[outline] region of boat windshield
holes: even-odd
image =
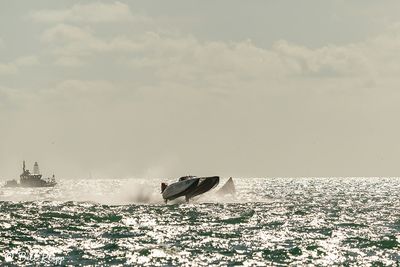
[[[180,177],[179,180],[180,181],[182,181],[194,178],[197,176],[182,176],[184,177]]]

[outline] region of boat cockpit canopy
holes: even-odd
[[[180,177],[179,180],[180,181],[188,180],[189,179],[196,178],[196,176],[182,176],[184,177]]]

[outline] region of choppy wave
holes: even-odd
[[[0,189],[0,262],[23,264],[66,265],[174,265],[199,266],[244,264],[250,266],[280,265],[316,265],[320,266],[343,265],[383,266],[400,265],[400,178],[276,178],[254,179],[244,178],[235,180],[238,192],[235,199],[229,197],[221,199],[209,194],[188,204],[178,202],[164,205],[159,194],[159,181],[148,179],[64,181],[54,189]]]

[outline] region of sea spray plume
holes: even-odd
[[[86,186],[92,187],[88,190],[83,190],[87,192],[78,198],[81,201],[91,201],[103,204],[112,205],[141,204],[155,204],[161,202],[158,196],[158,192],[155,187],[156,182],[150,179],[150,181],[131,178],[133,179],[107,180],[98,181],[94,184]]]
[[[151,204],[161,203],[162,201],[159,194],[159,189],[154,185],[158,184],[154,178],[149,181],[141,182],[134,180],[130,180],[125,184],[120,197],[125,200],[129,201],[130,203]]]
[[[159,182],[158,180],[128,179],[83,179],[79,180],[75,179],[61,181],[56,187],[50,189],[46,188],[5,188],[1,189],[0,201],[58,201],[65,202],[69,201],[84,202],[90,202],[108,205],[124,205],[138,203],[142,204],[145,203],[152,204],[161,203],[161,199],[159,195],[159,190],[157,186]]]
[[[228,194],[234,195],[236,194],[236,190],[235,185],[231,176],[226,183],[217,191],[217,194],[222,196]]]
[[[108,205],[150,204],[163,204],[163,199],[160,190],[160,184],[163,179],[141,178],[132,178],[128,179],[83,179],[79,180],[75,179],[64,179],[55,187],[50,189],[44,188],[37,188],[33,189],[27,188],[1,188],[0,201],[58,201],[65,202],[69,201],[84,202],[90,202]],[[217,188],[216,192],[208,192],[189,201],[195,203],[236,203],[259,202],[268,202],[272,201],[270,197],[266,198],[263,192],[270,192],[265,182],[261,179],[254,179],[253,183],[257,183],[257,187],[249,187],[246,178],[234,178],[235,194],[218,194]],[[168,202],[171,204],[179,204],[185,202],[184,198]],[[263,188],[263,190],[258,189]]]

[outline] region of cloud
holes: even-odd
[[[82,4],[74,4],[71,8],[58,10],[41,10],[32,12],[30,16],[34,21],[41,22],[55,23],[66,22],[84,22],[89,23],[112,22],[124,22],[128,21],[135,22],[146,22],[150,19],[145,16],[133,15],[128,5],[120,2],[107,3],[95,2],[94,3]]]
[[[203,77],[210,81],[217,76],[227,79],[232,75],[238,78],[253,79],[283,75],[282,63],[276,52],[270,50],[257,47],[249,40],[234,43],[214,42],[202,42],[191,35],[171,35],[152,32],[143,32],[130,37],[124,36],[116,36],[105,38],[98,35],[92,29],[64,24],[59,24],[44,31],[41,37],[42,41],[49,46],[54,56],[56,64],[68,66],[81,66],[94,60],[109,55],[114,55],[114,61],[125,62],[129,66],[135,69],[152,69],[159,79],[170,80],[199,80],[195,77]]]
[[[78,42],[88,41],[88,39],[93,39],[92,34],[88,29],[84,29],[80,27],[64,24],[59,24],[44,31],[44,32],[41,36],[41,41],[48,43],[60,43],[77,41]]]
[[[106,105],[108,101],[119,94],[119,85],[106,80],[89,80],[67,79],[58,82],[50,87],[43,88],[38,92],[36,92],[36,96],[42,99],[39,104],[43,102],[51,103],[50,106],[60,109],[83,108],[95,108],[102,105]]]
[[[126,37],[114,37],[108,40],[97,37],[91,29],[64,24],[59,24],[50,28],[49,28],[42,33],[41,37],[41,41],[51,46],[53,54],[62,57],[56,61],[64,65],[79,65],[83,63],[82,58],[83,57],[91,56],[97,53],[110,52],[127,52],[137,51],[139,48],[135,41],[127,39]]]
[[[7,63],[1,63],[0,61],[0,75],[13,75],[17,74],[20,70],[21,67],[25,67],[38,65],[39,61],[37,57],[32,55],[30,56],[21,57],[17,58],[11,62]]]
[[[0,63],[0,75],[12,75],[18,73],[18,69],[16,65],[14,64],[8,64]]]
[[[15,60],[15,65],[20,67],[23,66],[34,66],[39,64],[39,61],[37,57],[32,55],[30,56],[20,57]]]
[[[357,42],[340,45],[331,44],[313,48],[302,44],[281,40],[268,47],[259,46],[251,40],[233,41],[228,42],[220,41],[202,40],[193,35],[168,31],[157,31],[157,27],[149,30],[127,31],[116,30],[106,35],[97,25],[81,25],[65,23],[59,23],[44,30],[40,39],[54,65],[72,68],[76,67],[89,73],[94,80],[101,78],[131,80],[135,78],[139,88],[155,85],[178,88],[185,87],[210,93],[217,97],[225,97],[239,92],[245,88],[249,91],[263,94],[262,90],[281,91],[296,87],[300,90],[307,88],[320,91],[342,90],[351,92],[355,88],[371,88],[383,83],[396,83],[396,74],[399,70],[397,58],[400,28],[394,26],[384,30],[379,35]],[[77,74],[77,79],[87,79],[83,75]],[[100,67],[103,77],[98,76]]]
[[[283,40],[277,42],[274,46],[274,51],[276,51],[290,72],[301,75],[301,74],[318,75],[342,75],[351,74],[353,67],[352,61],[357,61],[357,58],[345,48],[335,47],[324,47],[313,50],[303,46],[287,43],[289,42]]]
[[[88,81],[80,80],[66,80],[59,83],[54,87],[54,91],[58,93],[62,93],[64,95],[71,95],[75,97],[79,94],[85,94],[98,93],[103,94],[109,92],[115,91],[115,86],[110,82],[102,80],[92,80]]]
[[[7,88],[1,87],[0,85],[0,107],[4,106],[4,105],[8,100],[10,93],[9,89]]]
[[[55,65],[67,67],[75,67],[82,66],[86,63],[84,61],[77,57],[71,56],[61,56],[56,59],[55,60]]]
[[[93,56],[102,56],[106,53],[117,55],[126,54],[125,58],[133,68],[155,68],[162,78],[180,77],[184,79],[209,73],[217,73],[221,75],[231,74],[246,79],[272,77],[281,77],[288,75],[326,77],[337,77],[371,75],[372,64],[368,49],[373,49],[370,39],[364,42],[340,46],[331,45],[313,49],[296,44],[291,44],[284,40],[278,41],[272,48],[264,48],[258,47],[250,40],[229,43],[218,41],[201,41],[190,35],[171,35],[154,32],[144,32],[129,36],[118,35],[105,38],[100,36],[92,28],[74,26],[66,24],[59,24],[44,31],[41,37],[42,41],[51,47],[53,54],[57,56],[56,63],[61,65],[72,66],[82,65]]]
[[[6,117],[10,114],[17,110],[19,110],[25,106],[30,106],[29,102],[34,102],[36,97],[34,93],[30,92],[24,88],[20,88],[16,89],[16,88],[1,86],[0,84],[0,109],[2,109],[1,115],[5,115]],[[0,115],[0,120],[2,117]]]

